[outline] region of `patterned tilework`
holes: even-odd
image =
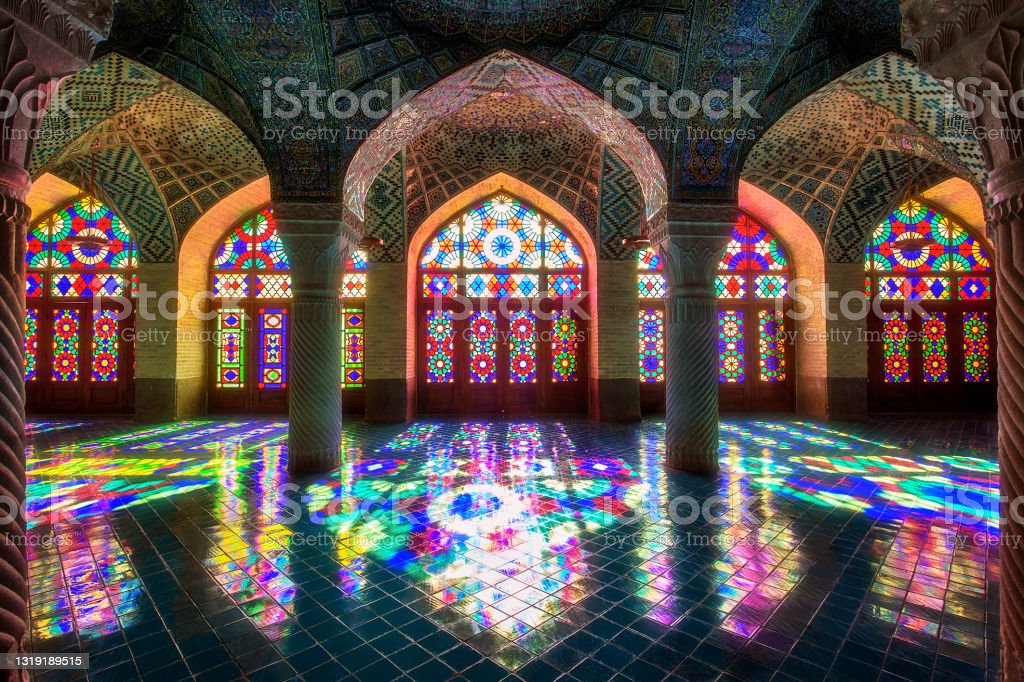
[[[65,147],[91,128],[140,101],[160,91],[167,82],[149,69],[116,53],[103,56],[81,71],[70,77],[62,84],[61,93],[71,94],[67,100],[69,108],[75,115],[71,116],[67,110],[55,107],[49,109],[41,124],[42,133],[33,151],[31,170],[34,177],[61,154]]]
[[[603,143],[613,148],[633,170],[638,179],[647,213],[652,214],[664,205],[667,195],[663,163],[637,127],[618,113],[600,97],[538,63],[506,50],[501,50],[452,74],[441,87],[426,89],[383,123],[376,134],[360,146],[345,176],[345,202],[355,215],[362,216],[364,199],[372,180],[395,151],[395,139],[415,139],[431,130],[436,122],[483,98],[526,95],[549,116],[553,114],[574,121]]]
[[[414,229],[440,205],[455,195],[500,171],[506,172],[540,190],[572,212],[591,233],[596,232],[598,193],[602,144],[592,133],[569,116],[551,109],[524,95],[481,97],[439,122],[406,148],[409,167],[406,173],[410,228]]]
[[[133,147],[102,149],[95,154],[95,180],[102,197],[131,228],[138,247],[140,261],[146,263],[167,263],[175,261],[178,241],[168,213],[142,160]],[[55,174],[80,187],[87,187],[93,169],[91,157],[77,157],[54,170]]]
[[[383,246],[370,252],[370,260],[377,262],[404,262],[406,253],[405,204],[403,196],[404,154],[398,154],[384,167],[371,188],[367,203],[366,222],[368,233],[379,237],[384,241]]]
[[[914,177],[913,193],[926,189],[948,178],[951,174],[947,168],[934,164],[923,165],[922,160],[894,151],[875,149],[868,153],[854,177],[846,196],[828,233],[826,243],[826,255],[829,262],[855,263],[862,262],[870,233],[899,202],[899,195],[907,189],[908,178]]]
[[[664,425],[658,421],[623,427],[571,421],[421,421],[401,426],[345,425],[341,467],[330,475],[293,482],[285,472],[287,424],[264,421],[194,421],[145,428],[129,423],[30,422],[28,450],[28,518],[32,538],[59,537],[57,544],[29,543],[33,651],[91,653],[90,679],[177,679],[201,674],[219,679],[428,679],[501,679],[513,672],[519,679],[611,679],[620,673],[634,679],[871,679],[912,675],[924,679],[982,679],[998,677],[998,475],[994,421],[898,421],[834,428],[807,422],[750,417],[721,423],[721,474],[701,479],[664,468]],[[694,516],[680,497],[708,503],[709,517]]]
[[[529,12],[519,3],[494,3],[483,5],[475,3],[454,3],[441,0],[397,0],[394,4],[406,20],[412,22],[427,22],[440,34],[448,37],[460,35],[481,43],[487,43],[504,39],[526,44],[540,37],[559,39],[576,30],[580,23],[598,21],[617,3],[613,0],[557,0],[529,5]]]
[[[865,94],[846,87],[844,79],[830,85],[806,99],[772,127],[756,145],[747,160],[743,173],[744,178],[785,203],[804,218],[823,241],[841,206],[857,188],[853,180],[865,158],[874,150],[895,150],[908,157],[913,156],[947,168],[947,174],[973,178],[970,170],[958,159],[956,151],[913,123],[903,120],[883,105],[868,99]]]
[[[945,146],[948,154],[968,171],[976,185],[983,188],[987,186],[987,173],[981,150],[976,139],[957,131],[956,125],[964,119],[963,111],[941,82],[917,68],[909,58],[895,52],[889,52],[844,75],[839,82],[847,89],[891,111],[900,118],[910,123]]]
[[[640,196],[635,178],[628,166],[610,150],[605,150],[602,177],[601,209],[599,235],[600,257],[619,260],[635,258],[635,252],[622,246],[622,239],[629,235],[639,233],[643,219],[643,209],[640,203]]]

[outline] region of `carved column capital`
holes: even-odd
[[[345,212],[340,204],[285,203],[275,204],[274,212],[280,235],[289,256],[295,295],[304,294],[302,298],[307,301],[331,298],[336,302],[339,294],[343,264],[354,247],[356,238],[351,227],[346,225]]]
[[[1020,135],[1024,122],[1019,114],[1020,105],[1013,94],[1024,89],[1024,4],[1016,0],[905,0],[902,4],[905,47],[914,51],[921,68],[937,78],[946,80],[975,130],[981,132],[978,138],[990,169],[1015,158],[1024,158],[1024,142]]]
[[[659,249],[665,265],[666,278],[670,296],[687,296],[714,297],[714,275],[737,219],[738,209],[737,204],[685,204],[673,203],[667,207],[663,230],[651,239]]]

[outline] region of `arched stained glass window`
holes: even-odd
[[[213,259],[213,285],[216,312],[211,405],[215,408],[278,411],[285,409],[288,373],[292,286],[289,261],[275,221],[272,208],[268,206],[230,230],[216,250]],[[357,251],[348,259],[342,281],[342,305],[343,363],[339,371],[343,388],[362,387],[363,349],[363,301],[366,289],[366,255]]]
[[[769,409],[789,409],[791,401],[791,391],[787,377],[791,371],[786,342],[784,309],[790,273],[789,262],[782,247],[769,230],[749,216],[741,213],[733,229],[732,237],[724,250],[716,279],[716,293],[718,300],[720,400],[724,407],[743,409],[757,403]],[[649,397],[643,401],[648,406],[657,404],[663,395],[663,389],[657,386],[665,381],[665,320],[664,301],[668,296],[661,258],[652,248],[638,254],[638,292],[641,304],[639,319],[639,367],[641,381]]]
[[[865,290],[881,304],[881,315],[877,318],[879,343],[869,343],[869,361],[872,367],[872,402],[877,409],[907,409],[918,403],[922,409],[935,409],[934,401],[949,399],[948,393],[960,384],[990,384],[993,335],[990,327],[994,320],[993,287],[989,256],[982,241],[959,224],[920,201],[909,201],[892,212],[871,234],[865,253]],[[917,384],[929,385],[918,393]]]
[[[455,217],[426,243],[420,259],[422,305],[420,317],[422,336],[421,406],[424,411],[453,411],[466,405],[462,400],[472,400],[476,412],[498,410],[513,403],[529,404],[531,409],[562,408],[578,403],[575,397],[567,401],[554,400],[564,384],[566,394],[581,380],[582,345],[585,334],[584,320],[567,302],[584,295],[584,262],[578,246],[563,227],[513,197],[501,193]],[[477,300],[478,304],[463,315],[463,301]],[[496,390],[503,385],[519,386],[508,390]],[[527,387],[541,385],[536,391]]]
[[[122,332],[131,325],[130,307],[117,304],[112,299],[135,294],[137,251],[127,227],[110,208],[94,197],[85,196],[45,218],[28,231],[26,253],[25,373],[29,408],[84,409],[91,411],[122,411],[131,408],[130,380],[134,374],[133,345]]]

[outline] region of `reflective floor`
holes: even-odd
[[[417,679],[736,680],[995,680],[998,666],[998,491],[993,421],[891,421],[839,426],[743,417],[722,421],[721,474],[707,480],[663,469],[663,423],[613,426],[584,422],[431,421],[391,427],[346,424],[342,469],[321,477],[291,480],[284,471],[286,424],[272,421],[191,421],[155,428],[115,422],[36,421],[30,426],[29,487],[32,648],[40,652],[90,652],[90,671],[39,672],[36,679],[265,680]]]

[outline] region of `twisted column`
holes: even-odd
[[[997,308],[996,334],[997,340],[999,450],[1001,501],[1001,534],[1007,539],[1024,537],[1024,524],[1020,523],[1020,510],[1014,510],[1014,502],[1024,494],[1024,160],[992,171],[989,187],[999,188],[991,214],[991,229],[996,236]],[[1002,543],[1000,550],[1001,660],[1003,679],[1024,680],[1024,552]]]
[[[18,502],[18,508],[14,518],[5,519],[0,538],[0,652],[11,653],[25,650],[28,625],[28,565],[26,555],[24,506],[26,481],[26,466],[24,440],[25,415],[24,410],[25,395],[23,375],[24,359],[25,262],[26,234],[30,211],[24,200],[30,184],[28,173],[15,165],[0,161],[0,432],[0,497]]]
[[[343,239],[341,208],[335,205],[276,204],[275,215],[281,236],[289,256],[292,276],[292,312],[288,387],[289,424],[287,469],[294,474],[323,473],[339,465],[342,431],[340,284],[343,264],[351,248],[351,239]]]
[[[698,474],[714,473],[718,468],[718,373],[717,344],[718,336],[714,282],[716,270],[739,210],[735,205],[715,206],[697,206],[673,204],[668,207],[667,220],[656,235],[665,268],[668,291],[666,307],[666,464],[671,468]]]
[[[962,113],[974,128],[986,134],[977,137],[989,171],[988,188],[993,207],[989,215],[989,236],[995,236],[997,358],[1001,537],[999,549],[1001,669],[1002,680],[1024,680],[1024,551],[1016,543],[1022,536],[1024,526],[1013,517],[1017,499],[1024,494],[1024,231],[1024,118],[1014,100],[1024,86],[1024,4],[1014,0],[978,0],[950,3],[931,3],[920,0],[905,0],[902,4],[904,45],[914,51],[921,68],[937,78],[953,80],[952,94],[964,105]]]

